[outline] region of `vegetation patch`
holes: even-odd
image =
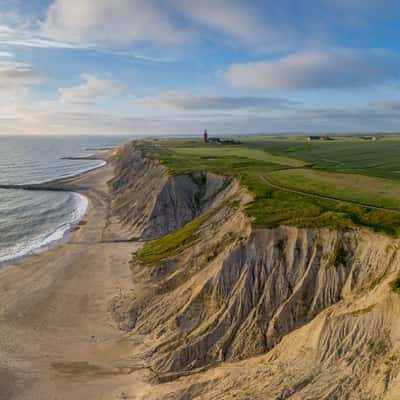
[[[383,337],[376,341],[375,341],[371,339],[368,341],[368,350],[375,356],[381,356],[385,354],[389,351],[391,343],[390,342],[390,338],[388,337]]]
[[[341,265],[345,266],[347,262],[347,258],[348,254],[344,244],[341,240],[336,245],[334,250],[327,264],[328,268],[333,266],[337,267]]]
[[[369,286],[369,290],[373,290],[374,289],[384,280],[385,276],[385,274],[382,274],[371,281]]]
[[[282,259],[284,254],[285,244],[287,241],[287,239],[279,239],[274,245],[274,246],[277,250],[279,259],[281,260]]]
[[[400,277],[396,278],[394,281],[393,280],[390,284],[391,289],[395,292],[399,294],[400,294]]]
[[[219,206],[201,215],[180,229],[159,239],[146,242],[144,246],[137,252],[133,256],[134,260],[137,260],[144,264],[153,264],[179,254],[187,248],[198,239],[200,229],[204,227],[205,224],[221,210],[227,207],[234,209],[237,201],[226,200]]]
[[[371,305],[371,306],[361,309],[350,312],[350,315],[355,316],[355,317],[363,315],[368,313],[372,311],[375,306],[376,305]]]
[[[198,239],[198,231],[210,216],[210,213],[205,213],[194,220],[177,231],[167,235],[159,239],[148,242],[133,256],[138,260],[144,264],[152,264],[177,255]]]

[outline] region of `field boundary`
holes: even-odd
[[[327,200],[359,206],[364,208],[377,210],[390,212],[400,214],[400,209],[380,207],[365,203],[362,203],[350,200],[346,200],[331,196],[325,195],[321,195],[313,193],[290,188],[291,187],[282,186],[273,182],[270,178],[269,180],[265,175],[259,175],[260,180],[272,187],[276,189],[296,194],[304,196],[318,199]]]

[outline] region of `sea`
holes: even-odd
[[[0,189],[0,268],[19,259],[41,251],[63,240],[74,225],[80,221],[87,211],[88,201],[84,196],[71,192],[32,191]],[[0,184],[22,184],[41,183],[56,179],[78,175],[86,171],[102,166],[105,161],[97,160],[68,160],[63,157],[82,157],[91,155],[103,149],[115,146],[129,138],[112,136],[65,137],[53,136],[23,136],[8,137],[0,136]]]

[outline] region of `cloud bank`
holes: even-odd
[[[400,56],[383,50],[336,49],[329,51],[319,51],[298,53],[276,60],[232,65],[225,74],[226,82],[235,87],[263,90],[294,90],[346,88],[367,86],[373,84],[379,84],[394,79],[398,79],[400,75]]]
[[[127,45],[139,42],[148,42],[160,45],[182,44],[200,40],[216,42],[224,42],[228,39],[231,43],[259,47],[269,51],[287,49],[295,43],[308,41],[307,36],[311,36],[302,26],[298,26],[293,17],[287,15],[287,9],[291,7],[291,0],[284,0],[279,3],[269,2],[250,2],[243,0],[122,0],[55,0],[50,6],[44,19],[40,25],[40,35],[52,40],[83,45],[96,45],[105,47],[111,45]],[[307,13],[302,17],[307,18]]]
[[[251,115],[247,114],[189,114],[184,117],[175,115],[167,116],[160,116],[154,115],[150,118],[98,112],[58,111],[39,110],[28,107],[21,107],[14,113],[9,113],[4,117],[0,117],[0,130],[9,134],[124,134],[130,135],[196,134],[200,136],[203,129],[207,128],[214,134],[257,133],[268,133],[275,134],[279,133],[332,132],[397,132],[400,124],[400,109],[381,109],[373,105],[367,105],[363,107],[353,109],[341,108],[311,108],[280,113]]]
[[[133,102],[138,102],[143,103],[149,106],[156,106],[160,107],[165,106],[173,108],[179,111],[207,111],[236,110],[242,110],[265,111],[278,109],[282,109],[295,106],[298,102],[282,98],[247,96],[238,96],[234,97],[224,96],[195,96],[188,94],[170,93],[172,94],[164,94],[155,97],[135,98]]]
[[[0,52],[0,89],[8,89],[16,88],[22,86],[36,85],[44,82],[46,78],[46,75],[34,70],[30,64],[16,61],[13,60],[14,55],[9,52]]]
[[[188,32],[175,26],[169,8],[163,6],[161,1],[153,0],[117,0],[113,1],[105,0],[57,0],[49,7],[45,21],[41,25],[41,32],[44,36],[61,41],[65,40],[80,43],[115,44],[128,44],[132,42],[145,40],[163,43],[179,43],[186,40]]]
[[[90,105],[100,100],[109,99],[120,94],[122,91],[122,87],[120,83],[114,80],[102,79],[90,74],[82,74],[81,78],[84,82],[83,84],[73,87],[59,89],[59,95],[60,93],[59,101],[62,103],[81,105]]]

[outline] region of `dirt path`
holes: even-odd
[[[308,192],[293,189],[273,183],[271,180],[262,175],[259,175],[260,180],[272,187],[276,189],[309,197],[318,199],[327,200],[359,206],[365,208],[383,211],[391,212],[396,213],[400,213],[400,209],[386,208],[372,205],[349,200],[345,200],[329,196],[324,195],[320,195]]]
[[[33,257],[0,273],[0,400],[22,399],[27,400],[60,400],[69,399],[78,400],[119,399],[126,398],[120,390],[122,386],[137,384],[139,389],[145,387],[144,378],[146,373],[141,362],[132,356],[132,348],[140,349],[141,340],[119,330],[109,311],[110,300],[117,295],[122,295],[134,289],[129,268],[131,254],[139,244],[124,242],[103,243],[104,235],[110,230],[114,240],[126,240],[123,230],[109,219],[109,197],[106,183],[112,176],[113,168],[109,165],[68,181],[69,186],[89,197],[90,208],[84,224],[75,232],[67,243]]]

